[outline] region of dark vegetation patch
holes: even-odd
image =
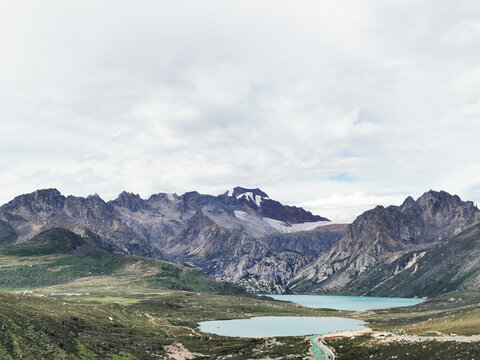
[[[7,222],[2,220],[0,220],[0,244],[7,244],[15,242],[18,237],[18,235],[14,228]]]

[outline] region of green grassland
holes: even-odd
[[[132,256],[106,253],[91,247],[74,234],[62,229],[56,229],[28,243],[0,245],[0,359],[157,359],[170,358],[174,352],[182,352],[185,357],[225,359],[304,358],[308,353],[310,343],[307,337],[287,337],[272,339],[231,338],[201,333],[197,330],[198,321],[272,315],[325,316],[348,316],[363,319],[375,330],[383,331],[399,330],[407,334],[455,333],[468,335],[480,333],[479,293],[458,293],[445,295],[411,308],[355,313],[321,309],[309,309],[296,305],[250,295],[235,285],[213,280],[197,270],[166,262]],[[423,344],[382,343],[370,336],[353,339],[329,340],[339,359],[353,359],[352,354],[367,354],[375,359],[401,358],[410,349],[418,349],[418,359],[436,359],[426,357],[430,350],[447,355],[457,345],[459,353],[466,355],[475,354],[469,344],[428,342]]]
[[[397,308],[385,310],[379,310],[362,314],[357,316],[369,322],[369,326],[375,330],[382,331],[392,331],[396,330],[406,334],[415,335],[443,334],[446,335],[454,334],[463,335],[476,335],[480,334],[480,292],[463,292],[458,291],[438,296],[414,307],[404,308]]]
[[[337,312],[332,310],[314,310],[250,295],[237,286],[209,278],[199,271],[166,262],[132,256],[91,251],[77,253],[76,248],[85,248],[84,244],[72,245],[72,239],[64,241],[54,233],[53,241],[34,242],[0,247],[0,312],[0,359],[155,359],[168,357],[168,345],[179,351],[183,346],[199,358],[219,358],[232,355],[231,359],[250,359],[290,355],[294,358],[302,358],[308,351],[309,343],[305,338],[289,337],[276,340],[229,338],[199,333],[196,329],[198,321],[213,319],[223,319],[264,315],[300,315],[319,316]]]

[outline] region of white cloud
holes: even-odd
[[[442,188],[467,198],[476,196],[477,172],[463,172],[478,163],[478,140],[480,133],[478,110],[478,21],[480,5],[469,1],[458,3],[373,1],[358,2],[224,1],[76,1],[2,1],[0,10],[0,203],[16,195],[40,187],[56,187],[67,193],[82,195],[97,192],[108,200],[124,189],[147,195],[159,191],[180,192],[191,190],[219,193],[235,185],[260,186],[273,197],[290,204],[312,203],[324,216],[349,220],[367,206],[398,200],[400,195],[419,194],[430,188]],[[360,201],[354,207],[342,193]]]
[[[353,192],[349,193],[334,193],[327,197],[322,199],[318,199],[311,201],[307,201],[301,204],[302,206],[318,213],[329,214],[329,219],[336,223],[350,223],[360,214],[367,210],[371,209],[378,205],[388,206],[391,205],[399,205],[405,200],[406,196],[405,194],[380,194],[378,195],[368,194],[361,192]]]

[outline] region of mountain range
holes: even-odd
[[[91,244],[106,251],[137,255],[170,261],[200,269],[214,278],[232,281],[243,285],[252,291],[283,292],[288,281],[304,267],[330,248],[343,234],[346,226],[330,224],[328,219],[311,213],[301,208],[283,205],[279,202],[271,199],[262,190],[237,187],[218,196],[189,192],[182,195],[160,193],[143,200],[138,194],[123,192],[114,200],[106,202],[97,195],[85,197],[65,196],[55,189],[45,189],[18,196],[0,208],[0,242],[22,243],[44,231],[56,227],[65,228],[83,237]]]
[[[103,251],[136,255],[169,261],[200,269],[213,278],[237,283],[252,292],[330,293],[409,296],[430,296],[458,288],[475,289],[479,287],[480,272],[478,262],[480,212],[474,204],[442,191],[428,191],[416,200],[408,197],[401,206],[379,206],[362,214],[351,224],[334,224],[326,218],[297,207],[284,205],[270,198],[262,190],[237,187],[217,196],[188,192],[182,195],[160,193],[143,200],[138,194],[123,192],[114,200],[106,202],[97,195],[85,197],[65,196],[55,189],[45,189],[18,196],[0,208],[0,243],[23,243],[49,229],[64,228],[76,233],[90,245]]]

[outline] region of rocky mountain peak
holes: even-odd
[[[50,189],[43,189],[37,190],[31,194],[33,199],[38,202],[41,203],[52,206],[59,205],[65,198],[57,189],[53,188],[48,188]]]
[[[152,194],[148,199],[149,202],[156,202],[175,201],[177,198],[178,200],[178,195],[175,193],[172,194],[168,193],[159,193],[155,194]]]
[[[95,194],[87,196],[87,200],[93,201],[94,202],[102,202],[103,204],[104,200],[96,193]]]
[[[480,212],[474,203],[470,201],[462,201],[458,195],[452,195],[444,191],[436,191],[430,190],[417,199],[417,205],[421,208],[423,220],[428,227],[437,229],[433,233],[435,237],[443,237],[442,234],[447,235],[452,235],[456,233],[466,226],[474,223],[480,220]]]
[[[418,205],[416,201],[410,196],[408,196],[400,206],[400,211],[403,212],[409,211],[414,209],[418,209]]]
[[[264,200],[269,199],[268,195],[264,192],[258,188],[251,189],[247,188],[239,187],[238,186],[225,193],[224,195],[243,201],[247,203],[249,207],[255,209],[259,208]]]
[[[131,193],[124,191],[115,199],[112,202],[114,205],[122,207],[127,208],[132,212],[137,212],[145,209],[146,207],[145,201],[137,194]]]
[[[53,210],[63,208],[65,201],[65,197],[56,189],[50,188],[52,189],[40,189],[28,194],[23,194],[16,197],[14,199],[0,207],[1,210],[5,211],[18,210],[19,213],[23,213],[27,212],[34,213],[38,211],[44,211],[48,212]]]
[[[300,224],[308,222],[322,222],[329,221],[327,218],[312,214],[311,212],[307,211],[300,207],[284,205],[277,201],[269,198],[267,194],[258,188],[253,189],[240,187],[235,187],[235,188],[220,196],[228,196],[239,200],[255,211],[262,217],[280,221],[290,224]]]
[[[248,189],[250,188],[245,188],[237,186],[228,192],[228,195],[237,198],[247,193],[251,193],[254,196],[259,196],[262,198],[268,198],[268,195],[264,192],[258,188]]]
[[[476,207],[473,202],[469,201],[462,201],[458,195],[452,195],[447,192],[443,191],[436,191],[430,190],[418,198],[417,202],[424,211],[433,212],[441,211],[442,209],[447,210],[456,207],[469,208],[473,210]]]
[[[35,197],[49,197],[60,196],[62,195],[58,189],[54,188],[48,188],[44,189],[40,189],[36,190],[31,194]]]

